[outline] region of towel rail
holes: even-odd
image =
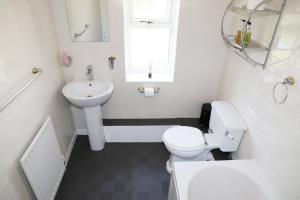
[[[6,108],[6,106],[7,106],[18,96],[36,79],[42,74],[43,70],[39,68],[34,67],[32,70],[32,73],[33,77],[25,84],[19,89],[11,96],[0,105],[0,112]]]

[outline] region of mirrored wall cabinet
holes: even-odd
[[[222,19],[221,30],[222,36],[226,44],[236,53],[252,65],[257,66],[266,67],[267,61],[270,53],[270,49],[272,45],[277,29],[285,4],[287,0],[234,0],[227,6]]]
[[[109,42],[110,40],[109,24],[108,17],[108,0],[65,0],[68,18],[70,36],[71,42]]]

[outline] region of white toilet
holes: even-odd
[[[233,105],[225,101],[214,101],[212,104],[212,109],[210,121],[209,125],[210,131],[204,134],[198,129],[192,127],[182,126],[177,126],[169,129],[164,132],[163,137],[163,141],[166,147],[171,154],[171,156],[167,164],[167,168],[168,172],[172,172],[172,162],[177,161],[197,160],[201,160],[205,161],[214,159],[210,151],[217,148],[224,152],[233,152],[237,150],[239,146],[242,139],[244,132],[248,129],[245,123],[238,112],[233,106]]]

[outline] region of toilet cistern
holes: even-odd
[[[87,71],[86,75],[88,76],[88,80],[91,81],[95,80],[94,79],[93,74],[93,69],[92,65],[88,65],[87,67]]]
[[[218,148],[223,152],[235,152],[238,148],[242,139],[243,135],[248,128],[240,115],[233,105],[228,102],[224,101],[214,101],[212,104],[212,110],[209,124],[210,132],[204,134],[198,129],[192,127],[188,127],[184,126],[173,127],[165,131],[162,138],[165,145],[168,150],[172,155],[167,163],[167,168],[168,172],[172,172],[172,163],[177,161],[181,161],[196,160],[201,161],[212,160],[213,158],[211,150]]]

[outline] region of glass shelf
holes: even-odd
[[[242,8],[235,6],[231,6],[229,9],[231,12],[241,16],[245,18],[248,18],[250,15],[251,13],[251,18],[260,18],[264,17],[275,16],[280,14],[280,12],[275,10],[256,10],[254,11],[246,8]]]
[[[245,50],[253,52],[261,52],[266,51],[269,49],[260,43],[254,40],[251,40],[248,47],[246,48],[245,49]],[[237,44],[235,41],[236,36],[234,35],[224,35],[224,39],[233,47],[240,50],[241,52],[242,50],[243,49],[241,45]]]
[[[270,49],[274,40],[281,16],[287,0],[261,0],[254,9],[247,9],[243,0],[232,0],[230,4],[227,7],[223,15],[221,26],[221,33],[223,38],[226,43],[233,51],[252,65],[255,66],[260,66],[264,69],[266,67],[270,54]],[[246,47],[241,44],[236,43],[236,34],[240,34],[240,30],[242,35],[246,35],[249,27],[251,27],[251,40],[248,47]],[[241,24],[241,19],[246,20]],[[240,25],[238,29],[238,24]]]

